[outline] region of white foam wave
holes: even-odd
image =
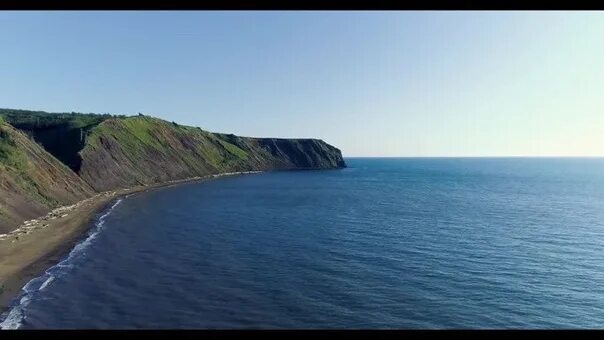
[[[118,199],[107,212],[100,216],[93,229],[89,233],[87,238],[80,242],[72,249],[67,258],[47,270],[44,274],[29,281],[22,289],[22,294],[16,299],[12,308],[6,313],[0,316],[0,330],[11,329],[17,329],[21,327],[25,318],[25,312],[27,307],[36,293],[43,290],[54,281],[56,277],[64,273],[65,269],[73,268],[72,261],[82,254],[84,249],[88,247],[97,236],[103,227],[105,218],[110,215],[114,208],[122,202],[122,199]]]
[[[53,280],[54,282],[55,277],[51,275],[52,276],[49,276],[47,280],[41,285],[39,289],[40,291],[44,289],[51,283],[52,283]]]

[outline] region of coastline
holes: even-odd
[[[82,238],[90,228],[97,215],[117,200],[129,195],[180,184],[198,182],[220,177],[257,173],[262,171],[241,171],[215,174],[134,187],[101,193],[69,206],[65,206],[54,209],[46,215],[30,221],[26,221],[10,233],[0,235],[0,314],[6,312],[15,298],[20,295],[22,288],[31,280],[41,275],[49,268],[61,261]]]

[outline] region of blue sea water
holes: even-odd
[[[41,328],[426,328],[601,328],[604,323],[604,158],[422,158],[378,159],[348,158],[348,168],[340,170],[268,172],[176,186],[131,196],[112,207],[91,231],[91,236],[60,265],[50,269],[44,276],[29,283],[2,327]]]

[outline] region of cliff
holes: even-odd
[[[0,120],[0,234],[11,230],[23,221],[40,216],[59,206],[75,203],[93,194],[94,190],[69,168],[43,149],[41,146],[29,139],[27,135],[4,122]]]
[[[79,168],[81,160],[78,153],[84,146],[86,137],[90,130],[106,119],[114,117],[108,114],[101,115],[95,114],[61,113],[50,113],[39,111],[34,111],[7,109],[0,109],[0,115],[14,127],[25,133],[42,146],[47,151],[73,170],[77,172]]]
[[[73,113],[55,114],[31,111],[0,109],[0,115],[7,121],[1,123],[0,152],[0,233],[15,227],[24,220],[40,216],[56,206],[72,203],[99,192],[145,184],[150,184],[226,172],[260,170],[319,169],[341,168],[346,166],[339,149],[317,139],[288,139],[243,137],[209,132],[197,127],[185,126],[142,115],[132,117]]]
[[[97,190],[101,191],[141,184],[150,184],[169,180],[186,178],[223,172],[307,168],[335,168],[344,166],[340,151],[321,141],[309,139],[263,139],[228,136],[208,132],[201,129],[174,124],[155,118],[145,116],[106,120],[92,130],[83,149],[80,153],[82,159],[79,171],[80,176]]]

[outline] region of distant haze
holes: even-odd
[[[250,136],[319,138],[341,149],[345,156],[604,156],[604,12],[152,12],[69,12],[0,12],[0,107],[51,111],[132,114],[139,112],[214,131]]]

